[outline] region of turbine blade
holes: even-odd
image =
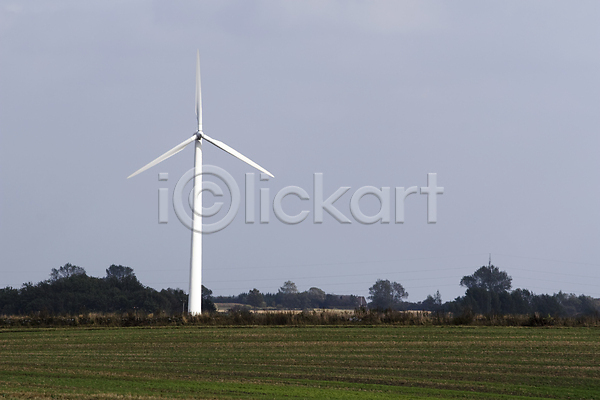
[[[197,56],[196,79],[196,112],[198,127],[198,131],[201,132],[202,130],[202,112],[201,91],[200,68],[199,50],[198,49]]]
[[[248,158],[232,148],[224,143],[215,139],[211,138],[203,133],[201,137],[219,148],[241,160],[252,166],[262,172],[263,172],[272,177],[275,176],[262,167]]]
[[[138,170],[132,174],[126,179],[128,179],[148,169],[157,164],[174,155],[184,149],[188,145],[198,138],[195,135],[190,138],[175,147],[157,158],[148,164]]]

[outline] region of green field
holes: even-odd
[[[523,398],[600,399],[600,330],[596,328],[425,327],[362,326],[339,327],[188,327],[93,329],[76,328],[60,329],[0,330],[0,398],[62,398],[66,399],[149,398],[243,398],[330,399],[499,398],[510,399]]]

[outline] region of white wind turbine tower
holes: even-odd
[[[274,177],[271,173],[224,143],[208,136],[202,131],[202,115],[201,92],[200,73],[199,50],[197,56],[196,79],[196,112],[198,127],[193,136],[183,142],[146,165],[129,176],[128,179],[148,169],[181,151],[187,146],[195,141],[195,159],[194,168],[195,168],[192,209],[193,213],[192,222],[192,236],[191,255],[190,278],[189,298],[188,311],[192,314],[197,314],[201,313],[201,293],[202,283],[201,279],[202,265],[202,198],[201,194],[202,182],[202,177],[201,173],[202,165],[202,145],[203,139],[228,153],[252,166],[262,172]]]

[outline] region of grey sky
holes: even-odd
[[[0,1],[0,287],[47,279],[51,269],[69,262],[84,267],[89,275],[102,276],[111,263],[131,266],[142,282],[156,288],[188,286],[190,235],[171,211],[168,225],[157,224],[157,192],[162,186],[172,191],[178,178],[194,164],[191,148],[130,180],[124,178],[194,132],[194,81],[196,48],[201,56],[205,132],[237,149],[275,174],[275,179],[257,183],[257,188],[270,188],[271,196],[287,185],[301,186],[312,196],[313,172],[323,172],[326,197],[342,185],[353,188],[335,204],[348,217],[350,196],[360,186],[426,186],[427,173],[435,172],[446,193],[438,197],[438,224],[426,223],[426,195],[407,197],[405,224],[342,225],[326,214],[323,225],[312,224],[312,203],[288,197],[284,204],[291,214],[307,208],[310,218],[296,226],[284,225],[271,214],[270,224],[245,224],[243,207],[230,227],[204,238],[204,284],[218,294],[235,294],[254,288],[273,293],[287,279],[295,281],[301,291],[315,285],[329,292],[365,295],[378,277],[401,282],[414,302],[439,289],[445,301],[462,294],[459,279],[485,263],[491,251],[493,263],[513,276],[513,286],[528,288],[540,294],[561,290],[600,297],[599,212],[600,44],[600,5],[595,2],[439,2],[327,1],[288,2]],[[205,163],[224,167],[244,190],[244,176],[251,168],[214,147],[205,146]],[[363,198],[364,211],[377,211],[378,203],[372,198]],[[169,182],[158,182],[158,172],[169,172]]]

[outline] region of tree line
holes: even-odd
[[[512,289],[512,278],[505,272],[490,264],[461,279],[460,285],[466,288],[465,295],[444,303],[439,291],[426,297],[423,301],[407,302],[408,293],[400,283],[379,279],[369,288],[368,305],[361,296],[328,294],[315,286],[301,293],[294,282],[286,281],[276,293],[262,293],[256,288],[235,296],[212,296],[212,291],[202,286],[202,310],[208,312],[216,311],[215,303],[237,303],[252,308],[285,309],[349,309],[368,308],[381,311],[390,310],[395,311],[416,310],[467,316],[478,314],[492,315],[523,314],[538,314],[564,317],[582,315],[598,315],[600,301],[589,296],[569,294],[561,292],[551,295],[534,293],[526,289]],[[88,276],[83,268],[70,264],[57,268],[52,268],[49,279],[35,284],[27,283],[18,289],[10,287],[0,289],[0,315],[23,315],[36,312],[46,312],[52,314],[80,314],[84,312],[127,312],[139,310],[149,313],[183,314],[187,307],[187,295],[183,290],[170,288],[159,291],[143,285],[137,278],[132,268],[120,265],[111,265],[106,271],[106,276],[101,278]]]
[[[277,293],[261,293],[258,289],[254,288],[248,292],[241,293],[236,296],[216,296],[213,300],[217,303],[236,303],[246,305],[255,308],[286,309],[313,309],[317,308],[326,309],[355,309],[361,306],[361,300],[359,296],[351,295],[344,295],[328,294],[320,288],[312,287],[306,291],[300,292],[294,282],[290,281],[286,281],[279,289]]]
[[[183,313],[183,307],[187,307],[187,294],[181,289],[164,289],[159,291],[143,285],[137,278],[132,268],[120,265],[111,265],[106,271],[106,276],[102,278],[88,276],[83,268],[68,263],[59,268],[52,268],[49,279],[36,284],[26,283],[19,289],[8,287],[0,289],[0,314],[7,315],[21,315],[37,312],[45,312],[51,314],[76,314],[86,312],[125,312],[138,310],[148,312],[164,312],[170,314]],[[212,292],[203,286],[202,290],[203,304],[203,311],[215,311],[215,307],[211,300]]]
[[[512,278],[504,271],[495,266],[491,265],[479,267],[472,275],[463,276],[459,284],[467,289],[464,295],[443,304],[439,290],[433,295],[428,295],[424,301],[415,303],[403,301],[409,295],[399,283],[380,280],[369,289],[370,307],[382,310],[421,310],[471,316],[476,314],[491,315],[508,315],[539,314],[545,316],[565,317],[583,315],[598,315],[600,308],[600,300],[584,295],[567,294],[561,291],[552,295],[546,294],[535,294],[529,290],[519,288],[512,290]]]
[[[600,300],[584,295],[567,294],[561,291],[552,295],[546,294],[535,294],[529,290],[520,288],[512,290],[512,277],[492,264],[478,268],[472,275],[463,276],[459,284],[467,289],[464,295],[444,303],[439,290],[427,296],[423,301],[413,302],[405,301],[409,294],[400,283],[379,279],[369,289],[368,304],[366,308],[382,311],[425,311],[470,316],[477,314],[492,315],[513,315],[538,314],[545,316],[567,317],[583,315],[598,315],[600,310]],[[294,282],[288,281],[275,293],[262,293],[256,288],[236,296],[220,296],[215,298],[217,302],[229,302],[245,304],[252,307],[278,307],[302,309],[321,308],[358,308],[362,306],[359,296],[342,296],[327,294],[319,288],[314,287],[304,292],[299,292]]]
[[[600,308],[600,301],[589,296],[583,295],[568,294],[561,291],[552,295],[546,294],[535,294],[529,290],[519,288],[512,290],[512,279],[507,273],[492,265],[480,267],[473,275],[464,276],[459,283],[467,288],[465,296],[459,297],[445,306],[443,310],[456,313],[468,313],[492,315],[521,314],[536,314],[563,317],[582,315],[598,315]]]

